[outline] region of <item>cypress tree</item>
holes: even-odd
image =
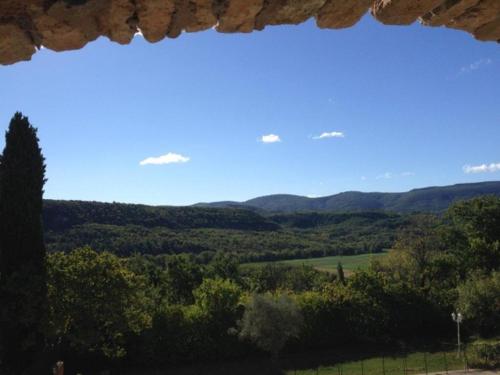
[[[16,113],[12,119],[5,137],[5,147],[0,160],[0,331],[0,365],[6,373],[16,374],[35,373],[34,367],[41,357],[43,346],[42,323],[46,309],[46,286],[45,251],[42,222],[42,202],[45,171],[44,158],[38,143],[37,131],[21,113]]]
[[[339,281],[343,284],[345,284],[345,277],[342,264],[341,262],[338,262],[337,267],[337,274]]]

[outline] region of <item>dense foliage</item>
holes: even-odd
[[[140,332],[150,326],[151,318],[148,313],[151,301],[146,298],[146,287],[145,278],[134,273],[123,266],[123,261],[108,253],[98,254],[87,248],[83,248],[66,255],[62,253],[55,253],[48,258],[49,316],[48,336],[52,338],[51,346],[61,355],[73,352],[80,353],[97,353],[109,357],[122,357],[125,353],[124,346],[127,335]]]
[[[492,221],[500,211],[500,199],[480,198],[455,205],[444,219],[422,214],[411,217],[411,224],[399,230],[394,248],[385,259],[372,265],[370,270],[357,272],[343,279],[305,266],[294,266],[272,263],[259,267],[240,267],[235,257],[223,252],[216,253],[207,264],[201,264],[193,254],[165,255],[136,255],[121,259],[107,252],[96,252],[86,249],[66,253],[55,253],[48,256],[50,297],[68,303],[53,303],[58,315],[52,312],[51,341],[68,343],[65,355],[77,364],[92,355],[98,357],[100,366],[110,366],[118,359],[128,366],[164,366],[187,362],[218,360],[287,352],[346,347],[351,345],[376,346],[398,342],[414,343],[416,331],[420,341],[431,342],[454,337],[455,328],[449,312],[459,309],[464,315],[464,335],[494,336],[499,334],[500,296],[498,285],[498,269],[477,260],[476,238],[483,239],[481,258],[496,250],[497,237],[488,234],[491,223],[490,219],[479,226],[473,222],[486,209]],[[111,301],[107,307],[103,305],[105,299]],[[97,311],[108,311],[102,317]]]
[[[407,217],[383,213],[304,213],[263,216],[251,211],[238,209],[213,209],[194,207],[153,207],[127,204],[68,201],[46,201],[44,213],[47,246],[50,251],[69,251],[77,247],[89,246],[98,251],[109,251],[121,256],[128,256],[135,253],[148,254],[169,254],[188,253],[195,254],[199,262],[206,263],[218,252],[231,253],[243,262],[262,261],[379,252],[393,244],[396,230],[407,222]]]
[[[5,137],[5,147],[0,159],[0,369],[13,374],[20,374],[26,371],[32,371],[41,363],[40,353],[43,347],[43,337],[41,333],[41,324],[45,316],[46,298],[45,267],[45,250],[41,218],[42,210],[42,200],[45,170],[44,158],[38,144],[37,131],[21,113],[16,113],[12,119]]]

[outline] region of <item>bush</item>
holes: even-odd
[[[472,357],[469,359],[471,367],[484,368],[490,368],[488,369],[497,368],[500,366],[500,341],[486,342],[476,342],[472,344],[470,356]]]
[[[127,337],[139,333],[151,325],[151,317],[148,310],[151,303],[146,297],[144,280],[127,269],[119,258],[107,252],[99,254],[89,248],[83,248],[67,254],[59,253],[52,254],[47,258],[49,308],[48,337],[55,347],[67,352],[75,352],[79,354],[98,353],[112,359],[125,356]]]
[[[484,337],[494,335],[500,333],[500,272],[493,272],[490,276],[484,277],[474,277],[458,287],[458,308],[464,315],[467,327]]]
[[[296,303],[290,297],[283,295],[276,298],[265,295],[254,295],[247,306],[241,324],[240,338],[247,339],[255,344],[259,348],[268,352],[275,356],[281,351],[288,340],[293,337],[298,337],[302,323],[302,316]]]

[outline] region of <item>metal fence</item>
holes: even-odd
[[[320,365],[311,366],[288,363],[288,369],[283,372],[289,375],[409,375],[438,373],[443,374],[447,374],[453,371],[460,371],[466,373],[470,371],[470,352],[468,348],[464,348],[459,353],[456,349],[450,348],[442,348],[439,350],[426,350],[409,353],[399,352],[387,353],[379,353],[362,360],[351,360],[331,358],[331,361],[325,360],[319,361]]]

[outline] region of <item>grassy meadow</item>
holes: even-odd
[[[320,271],[332,272],[336,272],[338,263],[342,263],[344,271],[347,274],[359,269],[363,270],[368,268],[372,259],[380,259],[386,255],[386,253],[377,253],[373,254],[367,254],[344,256],[333,256],[317,258],[287,260],[281,261],[276,261],[276,263],[298,266],[303,265],[308,265]],[[243,264],[243,267],[260,267],[266,264],[273,263],[271,262],[257,262],[253,263],[247,263]]]

